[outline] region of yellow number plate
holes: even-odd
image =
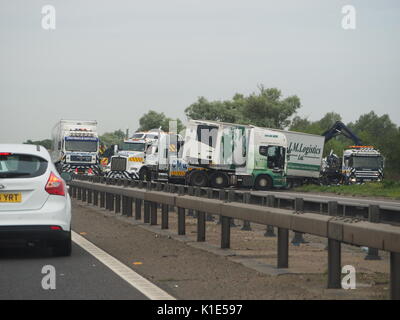
[[[0,203],[18,203],[22,201],[22,197],[21,193],[0,193]]]

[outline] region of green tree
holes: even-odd
[[[159,113],[155,111],[151,110],[150,111],[142,116],[139,120],[140,127],[139,127],[138,131],[149,131],[147,130],[162,128],[160,129],[167,132],[171,130],[170,125],[170,121],[176,121],[177,123],[177,131],[180,132],[184,129],[184,127],[180,119],[173,119],[168,117],[163,113]]]
[[[296,96],[291,96],[284,99],[283,100],[281,91],[275,88],[266,89],[260,85],[258,94],[254,93],[247,97],[242,111],[243,115],[247,122],[257,126],[282,129],[290,125],[290,117],[295,114],[297,110],[301,107],[300,99]]]
[[[266,89],[262,86],[258,86],[259,92],[250,94],[249,96],[245,96],[239,93],[235,94],[231,100],[219,101],[209,101],[203,97],[198,98],[198,100],[185,109],[185,114],[189,119],[200,120],[207,120],[246,124],[250,124],[262,127],[277,128],[283,129],[290,124],[290,119],[301,106],[300,99],[296,96],[291,96],[283,99],[281,91],[275,88]]]
[[[100,143],[103,144],[108,147],[115,144],[119,144],[122,143],[125,138],[125,133],[120,129],[113,132],[107,132],[102,135],[99,136]]]
[[[349,125],[360,138],[365,145],[372,145],[381,151],[384,156],[385,155],[387,168],[395,174],[399,174],[400,168],[400,150],[399,143],[400,139],[399,128],[392,122],[387,114],[380,116],[376,115],[374,111],[370,112],[361,116],[356,122]]]

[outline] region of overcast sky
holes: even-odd
[[[185,120],[183,110],[201,96],[211,99],[229,99],[237,92],[248,94],[257,90],[257,84],[281,89],[285,96],[296,94],[300,97],[302,104],[299,114],[318,121],[326,112],[335,111],[342,115],[345,122],[354,121],[362,114],[373,110],[379,115],[387,113],[396,124],[400,125],[400,1],[396,0],[295,0],[89,0],[0,0],[0,143],[19,142],[49,138],[52,127],[60,119],[94,119],[98,121],[100,133],[129,128],[131,132],[137,128],[139,116],[151,109]],[[45,31],[42,27],[42,6],[52,4],[56,10],[56,30]],[[356,8],[356,30],[342,29],[342,7],[349,4]]]

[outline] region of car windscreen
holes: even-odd
[[[47,169],[48,163],[47,161],[39,157],[33,155],[21,154],[6,153],[2,153],[0,156],[0,178],[31,178],[39,176],[45,173]]]
[[[374,169],[378,169],[382,167],[382,159],[381,157],[371,156],[354,156],[353,158],[352,156],[351,166],[355,168]]]
[[[143,152],[145,148],[145,144],[143,143],[128,143],[124,142],[121,146],[121,150],[124,151],[134,151]]]
[[[66,140],[65,143],[65,150],[68,151],[87,152],[97,152],[98,147],[98,143],[97,141],[83,140]]]

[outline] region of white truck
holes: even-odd
[[[187,124],[181,162],[182,171],[187,170],[186,177],[186,182],[190,185],[203,187],[209,185],[215,188],[225,188],[229,186],[242,186],[253,187],[259,190],[267,190],[273,188],[281,188],[286,186],[286,162],[287,140],[283,133],[267,129],[251,126],[210,121],[190,120]]]
[[[162,179],[167,180],[169,177],[168,173],[170,168],[169,163],[178,157],[178,149],[182,140],[181,136],[174,134],[164,132],[159,129],[154,129],[147,132],[136,132],[131,138],[124,140],[123,144],[118,149],[117,154],[111,157],[110,166],[110,170],[107,174],[108,177],[116,178],[135,179],[150,181],[152,179]]]
[[[97,130],[97,121],[93,120],[60,120],[54,127],[52,131],[52,148],[51,155],[52,159],[60,173],[63,172],[71,172],[79,174],[100,174],[99,159],[99,140]]]
[[[287,188],[309,182],[318,182],[320,176],[325,140],[324,136],[310,134],[298,132],[273,129],[271,130],[283,133],[286,136],[288,145],[287,152]]]
[[[344,183],[349,184],[356,183],[360,183],[372,181],[382,181],[384,177],[384,159],[381,153],[372,146],[351,146],[343,152],[342,172]]]

